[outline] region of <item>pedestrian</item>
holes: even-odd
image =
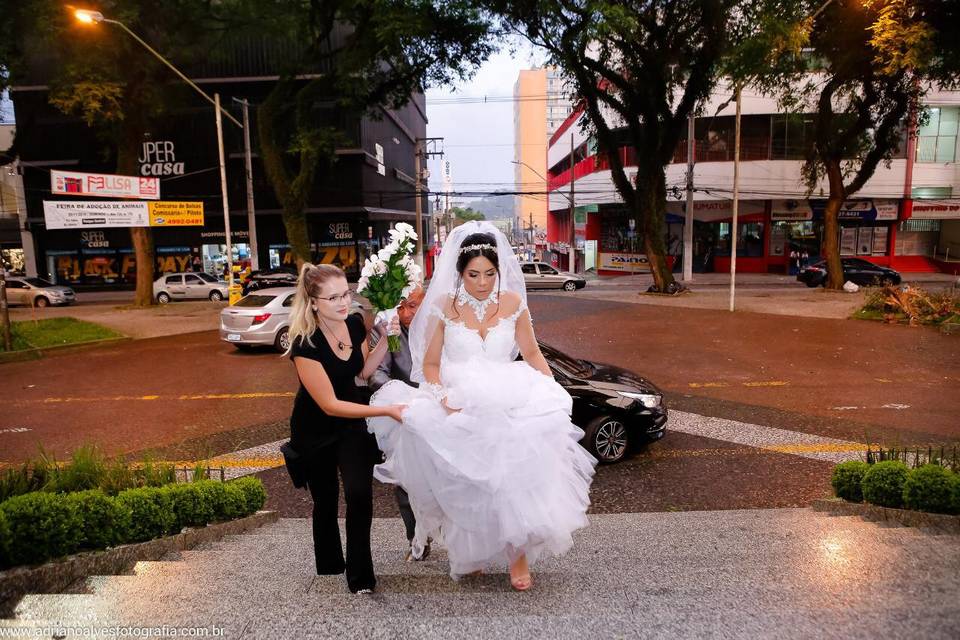
[[[800,260],[800,265],[801,269],[808,267],[810,257],[808,252],[806,248],[804,248],[801,253]]]
[[[789,275],[797,275],[799,271],[799,254],[795,248],[791,248],[789,256]]]
[[[289,446],[295,454],[313,499],[313,537],[317,575],[346,574],[347,586],[352,593],[372,593],[376,584],[370,546],[370,531],[372,523],[372,470],[379,458],[375,440],[367,431],[363,418],[381,416],[400,420],[403,406],[396,403],[374,408],[365,403],[354,381],[356,375],[368,379],[387,352],[387,340],[380,340],[373,350],[369,349],[363,319],[349,313],[352,294],[343,271],[333,265],[314,265],[307,262],[301,269],[291,312],[289,356],[295,364],[300,384],[290,421],[291,435]],[[343,481],[346,510],[346,557],[343,552],[338,523],[339,484],[338,472]],[[378,327],[379,332],[399,334],[399,322],[395,321],[388,327]]]
[[[398,317],[400,325],[400,349],[396,352],[388,352],[369,380],[369,387],[375,392],[391,380],[398,380],[417,388],[419,383],[411,380],[412,359],[409,342],[409,328],[424,296],[424,290],[418,287],[398,306]],[[397,483],[394,491],[401,517],[404,523],[408,546],[405,556],[405,561],[418,561],[426,559],[430,552],[430,542],[423,545],[414,545],[416,521],[406,490]]]

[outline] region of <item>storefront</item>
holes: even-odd
[[[910,217],[902,222],[897,237],[897,255],[906,260],[913,258],[914,262],[931,261],[936,268],[944,273],[960,274],[960,199],[945,199],[943,200],[914,200],[910,209]]]

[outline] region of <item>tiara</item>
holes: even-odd
[[[489,249],[490,250],[494,250],[497,248],[495,246],[487,243],[481,244],[475,244],[461,247],[459,251],[460,254],[469,251]]]

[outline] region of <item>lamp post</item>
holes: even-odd
[[[172,71],[205,99],[213,105],[215,109],[222,197],[228,272],[228,283],[231,292],[233,288],[233,267],[231,233],[230,228],[228,195],[226,179],[225,158],[221,114],[243,130],[245,126],[228,112],[221,107],[218,92],[212,97],[206,93],[164,57],[124,24],[122,22],[106,18],[101,12],[79,9],[74,11],[75,18],[80,22],[87,24],[109,23],[118,26]],[[249,157],[250,151],[248,143],[246,149],[248,171],[250,162]],[[255,231],[251,229],[251,236],[255,237]],[[252,202],[250,193],[247,202]],[[248,190],[252,187],[248,179]]]

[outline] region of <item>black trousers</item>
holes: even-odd
[[[399,511],[405,527],[407,540],[412,541],[414,537],[415,533],[416,520],[411,506],[409,501],[409,497],[406,491],[399,485],[395,485],[395,495]]]
[[[372,469],[376,461],[376,441],[365,429],[359,426],[343,428],[336,442],[317,450],[311,461],[307,482],[314,502],[313,513],[313,536],[317,575],[331,575],[346,572],[348,588],[353,592],[363,589],[373,589],[376,584],[372,560],[370,537],[373,510],[372,499]],[[339,490],[338,471],[343,483],[346,511],[346,557],[342,550],[338,520]]]

